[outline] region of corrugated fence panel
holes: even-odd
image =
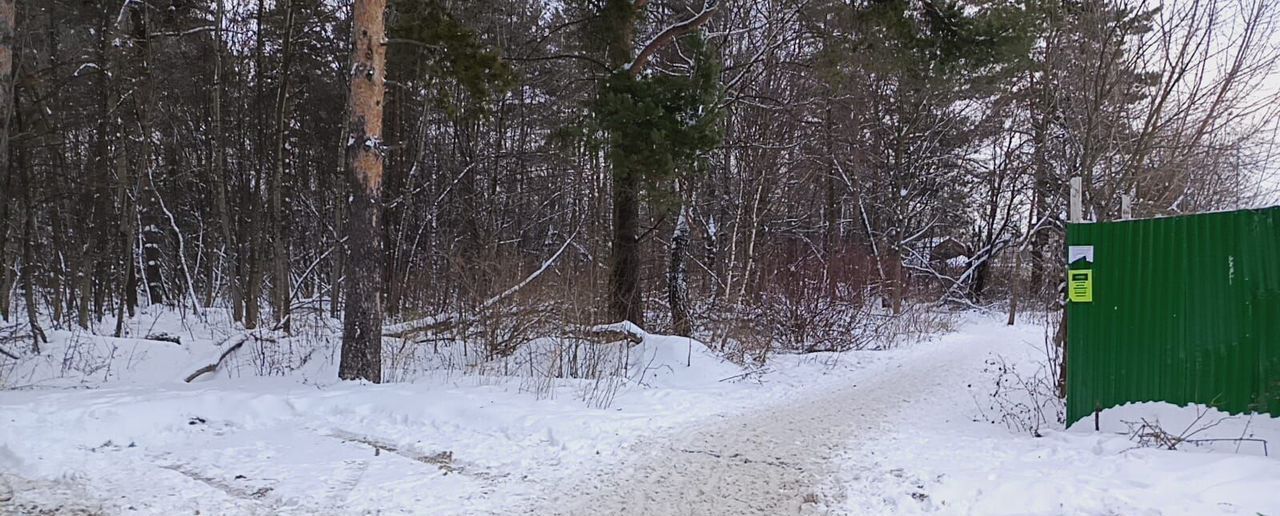
[[[1092,302],[1070,302],[1068,306],[1067,421],[1074,422],[1098,409],[1138,401],[1165,401],[1181,405],[1194,402],[1212,405],[1231,413],[1266,412],[1280,417],[1280,209],[1273,208],[1144,220],[1068,225],[1068,246],[1092,246],[1094,261],[1070,263],[1069,270],[1092,269]]]

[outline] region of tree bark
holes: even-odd
[[[613,230],[610,281],[610,315],[617,320],[630,321],[644,327],[643,291],[641,287],[640,226],[640,197],[643,185],[642,178],[633,170],[619,173],[616,169],[613,174]],[[679,38],[695,30],[710,20],[718,6],[718,0],[709,0],[697,15],[666,28],[645,45],[635,57],[631,57],[634,44],[635,26],[647,1],[610,0],[605,7],[614,16],[623,15],[622,23],[618,25],[606,50],[610,66],[616,69],[624,69],[634,78],[642,74],[655,53]]]
[[[640,283],[639,230],[639,196],[642,183],[637,173],[614,170],[612,174],[613,218],[609,284],[610,319],[621,321],[630,321],[643,327],[644,310]],[[634,23],[643,4],[635,5],[629,0],[611,0],[605,8],[616,13],[625,13],[625,20],[618,24],[607,49],[608,60],[611,67],[616,69],[628,66],[632,58],[632,48],[634,44]]]
[[[639,254],[639,218],[639,197],[641,186],[640,178],[634,173],[616,173],[613,182],[614,207],[613,244],[612,265],[610,279],[610,302],[612,319],[623,321],[630,321],[642,327],[644,326],[644,312],[640,276],[641,260]]]
[[[219,272],[229,271],[226,275],[232,309],[233,320],[238,322],[243,320],[243,306],[239,278],[235,271],[236,242],[233,237],[233,226],[227,199],[227,192],[229,185],[226,175],[226,141],[224,136],[223,105],[223,93],[224,87],[222,70],[224,39],[222,26],[225,15],[225,0],[216,0],[215,23],[215,42],[213,100],[213,184],[216,190],[215,199],[222,239],[221,252],[217,262],[214,277]],[[216,287],[212,276],[209,280],[211,293]],[[213,306],[213,299],[209,299],[205,306]]]
[[[692,335],[692,323],[689,309],[687,260],[689,237],[690,232],[687,215],[687,208],[681,206],[672,237],[670,247],[671,255],[668,276],[668,299],[671,311],[673,331],[676,335],[688,337]]]
[[[49,342],[39,324],[36,288],[34,277],[34,271],[36,262],[34,249],[36,237],[36,212],[34,187],[31,169],[22,148],[18,148],[15,154],[17,170],[21,171],[23,187],[23,201],[25,212],[22,248],[22,264],[20,275],[24,293],[24,302],[32,337],[32,352],[36,354],[40,353],[40,344]],[[15,127],[20,134],[23,129],[23,120],[17,113],[16,97],[13,102]]]
[[[139,153],[137,160],[137,174],[139,201],[137,207],[141,223],[142,263],[143,279],[147,294],[147,301],[151,304],[162,304],[166,296],[162,271],[162,233],[160,226],[158,191],[153,181],[153,169],[156,161],[152,155],[151,116],[154,99],[150,69],[151,55],[147,8],[139,4],[131,4],[131,18],[133,26],[133,39],[136,46],[139,76],[134,98],[137,114]]]
[[[12,117],[14,82],[13,78],[14,62],[14,47],[16,23],[16,9],[15,0],[0,0],[0,191],[6,192],[0,195],[0,269],[4,270],[0,282],[0,317],[7,321],[9,317],[9,295],[10,277],[8,257],[9,213],[11,185],[10,154],[9,148],[10,132],[10,122]]]
[[[1007,326],[1013,326],[1016,322],[1017,312],[1022,280],[1022,257],[1023,251],[1019,248],[1015,248],[1015,262],[1013,270],[1009,277],[1010,306],[1007,321]]]
[[[256,136],[254,178],[251,186],[247,188],[251,196],[248,213],[250,218],[244,230],[246,234],[243,239],[247,244],[242,256],[244,260],[245,278],[243,297],[245,308],[243,325],[247,329],[257,328],[260,321],[260,298],[262,291],[264,260],[267,255],[264,249],[265,224],[268,218],[267,210],[260,201],[264,186],[263,164],[269,157],[265,154],[266,138],[265,130],[267,119],[259,108],[256,123]],[[254,98],[260,100],[264,98],[263,89],[265,82],[265,45],[264,22],[266,6],[264,0],[258,0],[255,26],[256,30]]]
[[[283,205],[283,178],[287,156],[286,141],[286,119],[290,70],[293,49],[292,36],[294,21],[294,9],[291,1],[285,0],[284,7],[286,14],[281,71],[281,83],[277,92],[275,130],[276,135],[275,162],[271,183],[271,207],[273,223],[273,271],[272,290],[273,312],[277,324],[283,323],[283,328],[286,333],[290,332],[289,315],[291,280],[289,275],[287,237],[287,213]]]
[[[350,212],[347,228],[348,262],[361,265],[347,270],[347,296],[339,377],[346,380],[363,379],[376,383],[381,382],[382,286],[383,247],[381,226],[382,208],[383,145],[381,140],[386,56],[384,16],[387,0],[355,0],[353,19],[354,39],[352,73],[350,84],[348,134],[346,157],[351,185]]]
[[[31,201],[30,185],[27,185],[27,214],[25,225],[23,243],[23,260],[21,272],[28,323],[32,334],[32,353],[39,354],[41,342],[48,343],[47,338],[39,324],[35,290],[34,275],[35,262],[33,249],[35,236],[35,208]]]

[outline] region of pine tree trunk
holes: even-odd
[[[611,317],[617,321],[627,320],[644,327],[644,312],[640,276],[640,256],[639,239],[641,178],[635,170],[623,172],[615,168],[612,175],[613,205],[613,225],[609,299]],[[632,0],[610,0],[610,5],[605,9],[626,13],[626,21],[620,24],[608,49],[608,59],[611,66],[621,68],[632,60],[632,47],[634,43],[634,24],[637,17],[637,10]]]
[[[639,201],[640,181],[635,173],[614,174],[614,219],[612,267],[610,276],[611,314],[614,319],[630,321],[643,327],[644,323],[644,313],[640,281],[639,230]]]
[[[349,105],[348,138],[346,157],[351,184],[350,211],[347,228],[348,262],[361,265],[347,270],[347,296],[339,377],[346,380],[363,379],[376,383],[381,382],[382,286],[383,247],[381,225],[382,199],[383,148],[381,139],[386,56],[384,18],[386,0],[355,0],[353,19],[354,43]]]

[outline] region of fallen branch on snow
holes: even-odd
[[[625,321],[616,323],[599,325],[582,328],[578,332],[589,337],[603,338],[610,342],[625,340],[635,344],[640,344],[647,338],[648,333],[630,321]]]
[[[248,341],[252,334],[248,333],[244,333],[237,336],[229,338],[226,342],[230,344],[219,356],[216,361],[200,368],[186,377],[184,382],[189,383],[202,375],[216,371],[227,357],[242,347],[244,343]]]
[[[461,323],[473,321],[475,317],[464,319],[454,314],[442,314],[415,320],[402,322],[384,327],[383,336],[399,338],[411,333],[445,330]],[[475,313],[483,312],[511,296],[535,280],[554,265],[570,245],[577,234],[576,230],[561,247],[536,270],[531,273],[520,282],[483,302],[476,308]]]

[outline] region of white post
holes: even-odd
[[[1126,193],[1122,195],[1121,200],[1121,216],[1122,220],[1132,219],[1131,195]]]
[[[1081,177],[1076,176],[1070,179],[1070,201],[1069,222],[1074,223],[1078,223],[1083,221],[1083,212],[1082,199],[1083,189]]]

